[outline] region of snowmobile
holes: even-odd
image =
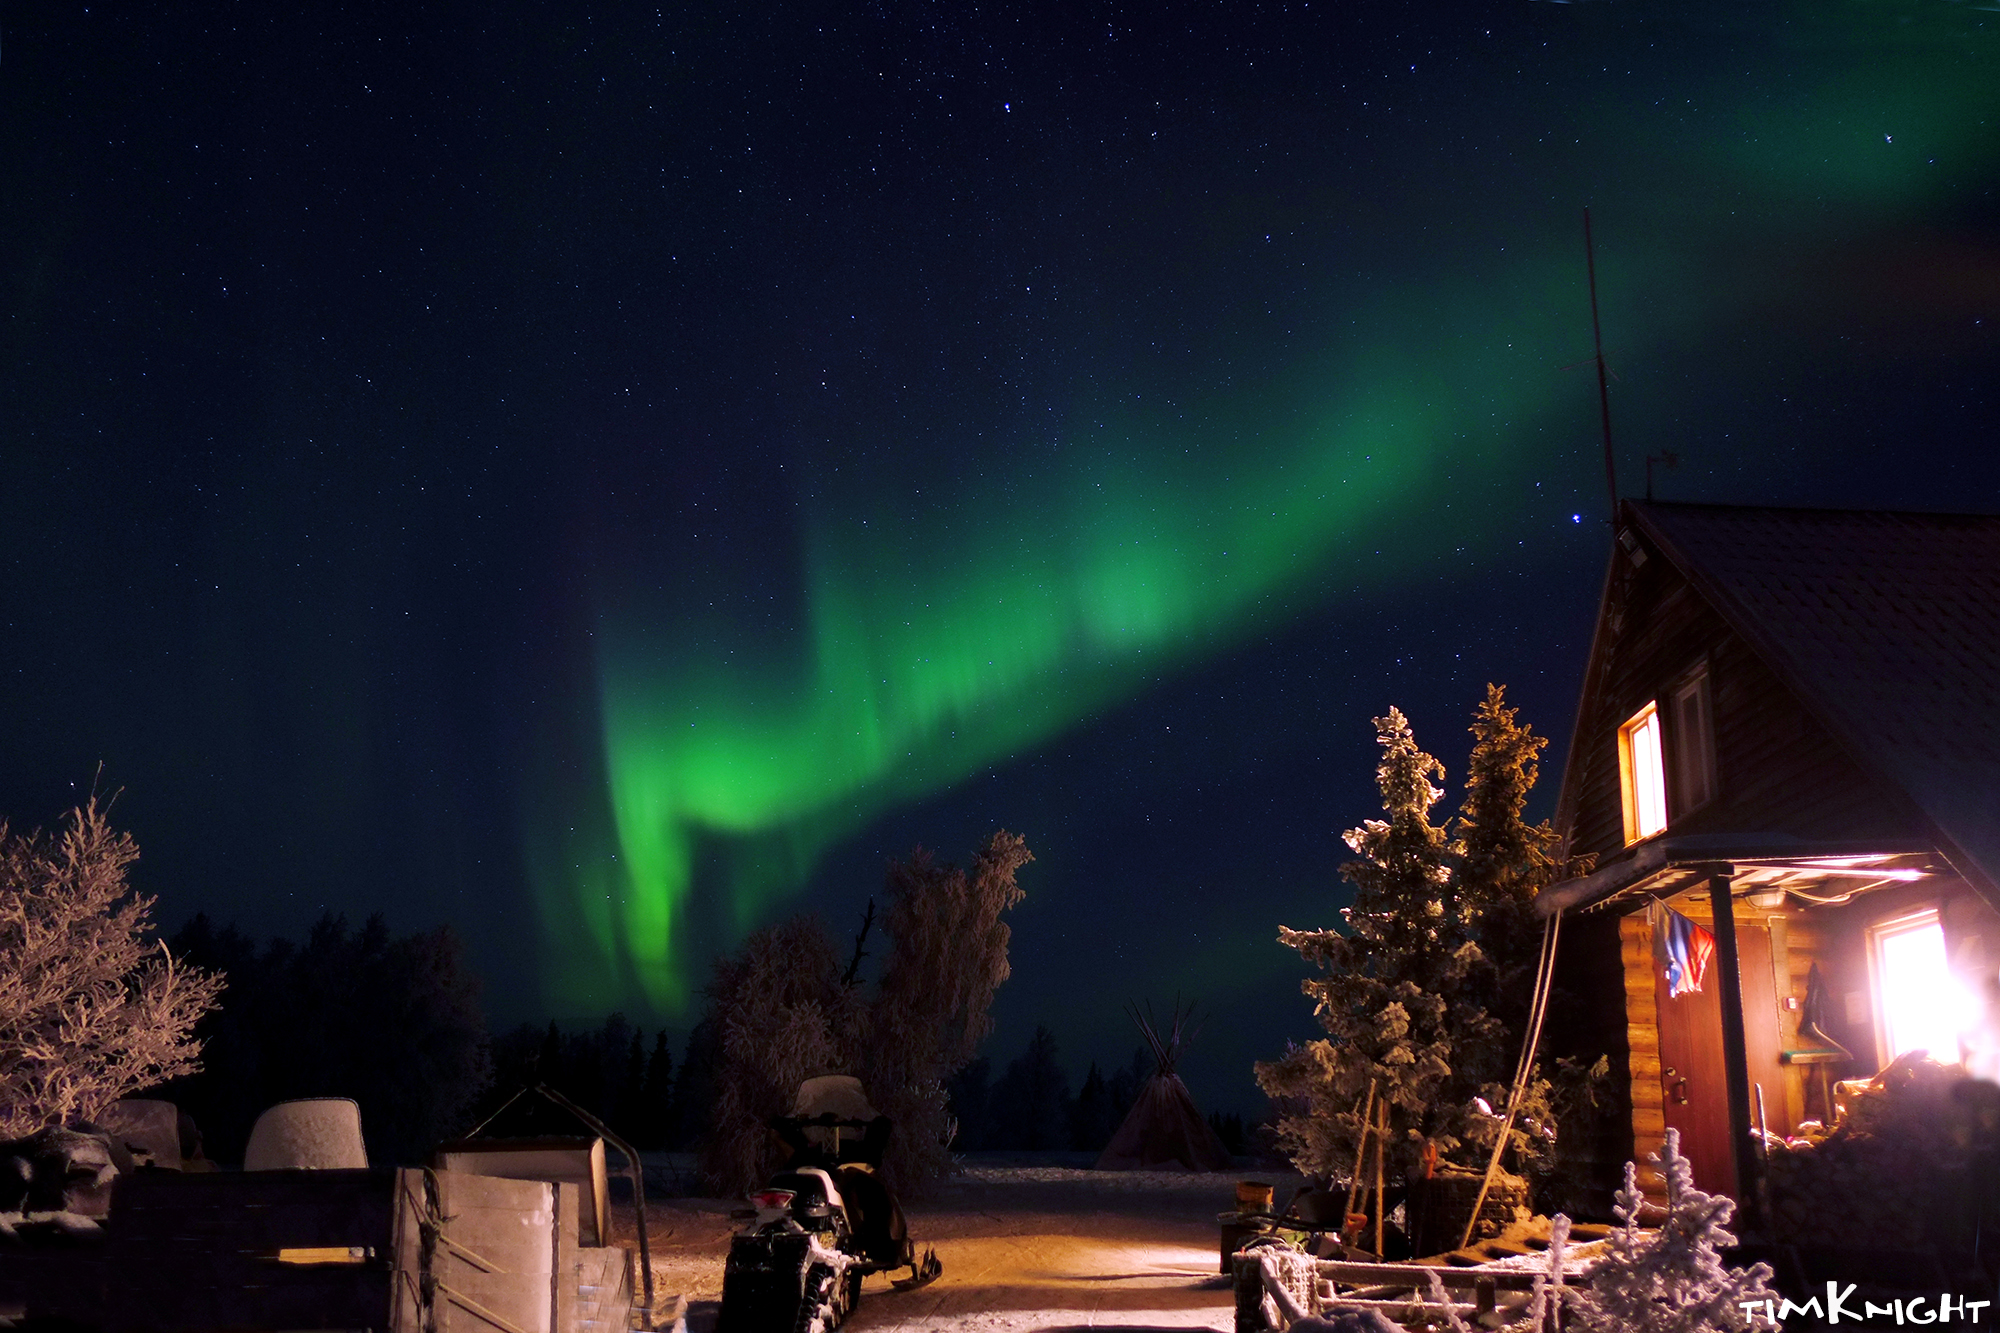
[[[718,1333],[824,1333],[838,1327],[859,1301],[863,1276],[908,1267],[911,1275],[893,1282],[896,1289],[912,1289],[935,1280],[942,1268],[933,1249],[917,1259],[901,1209],[879,1175],[891,1121],[874,1111],[856,1077],[831,1075],[807,1080],[798,1091],[791,1117],[779,1117],[771,1124],[788,1152],[785,1166],[748,1199],[753,1208],[733,1215],[745,1225],[733,1238],[725,1269]]]

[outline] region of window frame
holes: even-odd
[[[1929,903],[1904,909],[1868,924],[1864,934],[1873,1033],[1880,1067],[1885,1067],[1896,1059],[1890,1021],[1890,1008],[1884,988],[1882,945],[1887,938],[1927,928],[1937,928],[1949,960],[1950,942],[1944,935],[1944,915],[1940,904]],[[1949,1060],[1939,1060],[1947,1064],[1960,1059],[1963,1052],[1954,1049]],[[1931,1052],[1932,1059],[1940,1059],[1936,1052]]]
[[[1624,844],[1630,846],[1663,833],[1671,822],[1674,813],[1670,806],[1662,720],[1657,699],[1650,699],[1621,724],[1617,734]],[[1642,825],[1641,765],[1635,760],[1634,735],[1643,731],[1650,733],[1654,776],[1658,783],[1659,822],[1656,828],[1644,829]]]
[[[1714,694],[1709,664],[1705,659],[1685,673],[1665,696],[1670,702],[1664,739],[1668,817],[1670,822],[1713,804],[1719,793],[1715,746]],[[1691,694],[1699,698],[1699,724],[1689,729],[1686,724],[1689,710],[1685,702]],[[1699,794],[1692,789],[1692,779],[1698,776],[1702,785]]]

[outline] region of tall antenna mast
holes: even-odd
[[[1618,497],[1611,432],[1606,371],[1603,354],[1594,269],[1594,248],[1591,231],[1590,211],[1587,205],[1583,211],[1588,276],[1595,348],[1595,358],[1599,391],[1606,481],[1612,521],[1616,522]]]

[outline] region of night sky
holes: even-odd
[[[1496,679],[1552,743],[1536,813],[1551,810],[1609,539],[1581,220],[1592,209],[1621,490],[1642,493],[1648,454],[1679,454],[1654,480],[1662,499],[1989,510],[2000,504],[2000,6],[1932,0],[1757,5],[1678,3],[520,6],[12,5],[0,20],[0,809],[19,826],[52,822],[102,774],[168,930],[196,912],[293,937],[330,910],[412,931],[448,919],[470,943],[495,1024],[627,1014],[685,1032],[711,958],[754,926],[808,907],[848,934],[887,859],[921,842],[954,859],[1004,825],[1034,849],[990,1056],[1003,1065],[1045,1020],[1073,1071],[1130,1057],[1125,1000],[1195,996],[1214,1016],[1184,1070],[1206,1106],[1255,1110],[1249,1062],[1315,1030],[1276,927],[1329,924],[1342,901],[1339,831],[1374,813],[1372,716],[1400,704],[1457,784],[1473,702]]]

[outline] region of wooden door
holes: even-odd
[[[1702,991],[1670,998],[1663,969],[1655,968],[1662,1088],[1666,1126],[1680,1131],[1681,1152],[1691,1163],[1697,1189],[1737,1197],[1738,1189],[1728,1110],[1726,1077],[1722,1049],[1717,961],[1712,963]],[[1768,927],[1739,920],[1737,937],[1748,1072],[1752,1087],[1752,1120],[1755,1124],[1755,1087],[1763,1085],[1770,1128],[1781,1133],[1790,1130],[1782,1093],[1777,999]],[[1706,914],[1698,919],[1705,929],[1713,927]]]
[[[1716,965],[1712,963],[1701,990],[1670,997],[1663,968],[1654,967],[1660,1046],[1661,1081],[1666,1127],[1679,1132],[1681,1154],[1690,1160],[1697,1188],[1713,1193],[1736,1194],[1735,1164],[1731,1150],[1727,1096],[1722,1051]]]

